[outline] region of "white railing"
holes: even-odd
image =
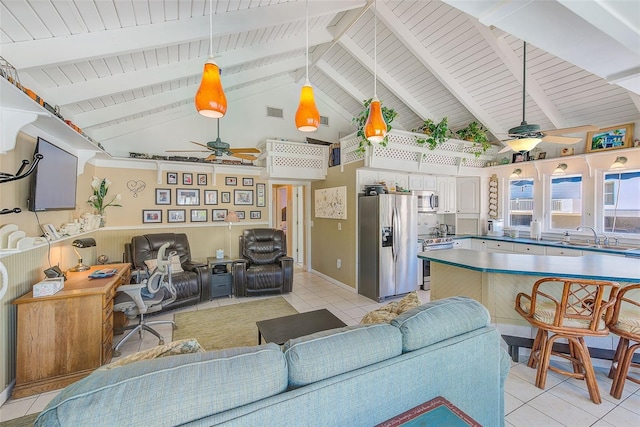
[[[257,147],[263,152],[257,161],[257,165],[263,167],[263,177],[270,179],[274,178],[304,180],[322,180],[326,178],[329,154],[329,146],[281,140],[275,140],[267,139]]]

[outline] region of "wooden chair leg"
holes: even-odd
[[[628,378],[628,374],[635,351],[640,347],[640,344],[636,344],[632,345],[628,339],[624,339],[624,347],[622,348],[615,374],[614,379],[610,393],[615,399],[620,399],[624,388],[625,383]],[[638,383],[638,380],[630,379],[635,382]],[[620,343],[622,344],[623,340],[621,337]]]
[[[572,356],[572,361],[573,372],[576,374],[583,374],[582,368],[582,364],[578,362],[580,359],[579,354],[576,348],[576,344],[571,338],[568,342],[571,358]]]
[[[540,351],[543,343],[547,337],[547,331],[540,329],[539,328],[532,346],[531,352],[527,366],[535,369],[537,365],[537,360],[539,357]]]
[[[557,335],[552,335],[550,338],[546,336],[548,331],[544,331],[545,333],[545,338],[541,342],[541,348],[538,354],[538,361],[536,380],[536,386],[541,389],[545,388],[547,374],[549,366],[551,353],[554,341],[555,341]]]
[[[613,358],[608,376],[609,378],[614,379],[616,374],[616,366],[619,362],[622,353],[624,353],[624,349],[628,346],[628,340],[622,337],[620,337],[618,345],[615,354]],[[613,393],[613,387],[612,390]]]
[[[579,337],[575,347],[580,356],[580,360],[584,371],[584,375],[591,400],[597,404],[601,404],[601,399],[597,382],[595,376],[595,374],[587,346],[583,338]]]

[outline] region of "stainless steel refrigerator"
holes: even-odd
[[[386,298],[411,292],[417,289],[417,242],[418,236],[417,213],[417,197],[409,194],[383,194],[375,196],[359,196],[358,224],[359,236],[358,293],[379,302]]]

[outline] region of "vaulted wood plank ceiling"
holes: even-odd
[[[362,100],[372,97],[373,69],[373,18],[378,16],[378,98],[399,112],[395,127],[408,130],[420,125],[424,119],[448,117],[450,126],[455,129],[477,119],[499,138],[522,120],[522,44],[528,41],[526,119],[546,130],[588,124],[606,126],[640,120],[640,1],[501,1],[495,0],[395,1],[373,0],[309,0],[310,77],[316,91],[348,121],[362,109]],[[98,142],[171,120],[197,114],[192,103],[209,49],[209,0],[0,0],[0,55],[16,67],[22,82],[60,110]],[[247,96],[259,81],[274,87],[304,81],[305,57],[305,0],[230,0],[214,2],[213,50],[223,72],[223,82],[228,98]],[[160,143],[158,153],[170,146]]]

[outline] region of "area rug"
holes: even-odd
[[[214,350],[242,346],[252,346],[257,345],[258,330],[256,325],[256,321],[265,320],[299,313],[283,297],[275,297],[201,310],[176,313],[174,319],[178,328],[173,331],[173,340],[188,338],[196,338],[202,347],[208,350]]]
[[[33,427],[35,420],[40,413],[35,413],[37,414],[32,414],[6,421],[0,423],[0,427]]]

